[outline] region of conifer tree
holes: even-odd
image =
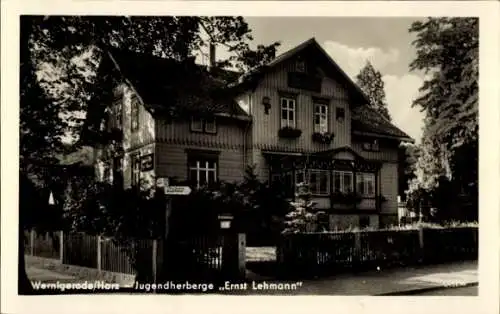
[[[317,204],[312,201],[312,195],[307,184],[303,183],[297,185],[296,196],[297,201],[291,204],[294,209],[286,215],[285,226],[283,233],[287,234],[294,233],[300,233],[312,231],[310,226],[317,226],[320,216],[325,214],[324,212],[317,208]]]

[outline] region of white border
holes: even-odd
[[[499,109],[500,99],[498,91],[499,83],[499,3],[494,1],[391,2],[387,1],[304,2],[222,1],[199,2],[149,1],[38,1],[14,0],[2,2],[2,25],[1,66],[2,71],[1,144],[2,201],[1,307],[1,313],[143,313],[187,312],[218,313],[273,313],[282,311],[288,313],[304,313],[314,311],[349,313],[380,311],[384,313],[498,313],[499,279],[499,184]],[[308,297],[302,296],[286,297],[186,296],[107,296],[103,295],[91,296],[17,297],[17,261],[18,147],[19,97],[18,93],[19,71],[19,16],[23,14],[170,15],[228,15],[261,16],[373,16],[409,17],[416,16],[480,16],[480,253],[479,266],[480,276],[479,297]]]

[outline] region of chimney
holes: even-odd
[[[214,68],[216,64],[216,47],[214,43],[212,42],[210,42],[209,47],[209,68],[210,70]]]

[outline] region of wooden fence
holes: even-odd
[[[241,234],[233,234],[213,236],[199,235],[179,242],[173,249],[175,256],[169,264],[165,259],[163,241],[152,239],[138,239],[130,240],[128,248],[121,246],[111,239],[82,233],[73,233],[53,232],[40,234],[33,230],[25,232],[25,254],[47,258],[57,259],[63,264],[92,268],[99,270],[129,274],[137,273],[125,249],[136,251],[137,265],[150,265],[151,274],[155,279],[163,271],[162,267],[175,267],[173,273],[183,279],[193,275],[195,279],[208,278],[214,278],[225,272],[231,275],[244,273],[244,257],[241,253],[245,251],[245,237]]]
[[[297,275],[304,276],[314,276],[333,273],[347,268],[352,270],[373,269],[378,266],[387,267],[425,263],[434,263],[473,259],[478,259],[478,228],[472,227],[456,227],[445,229],[424,228],[415,230],[386,230],[351,232],[321,233],[308,233],[283,235],[277,248],[277,256],[278,268],[283,276]]]

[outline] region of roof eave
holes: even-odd
[[[410,137],[406,136],[398,136],[385,134],[373,132],[369,132],[353,130],[352,133],[358,135],[366,136],[370,136],[374,137],[391,139],[398,140],[403,141],[401,142],[415,143],[415,140]]]

